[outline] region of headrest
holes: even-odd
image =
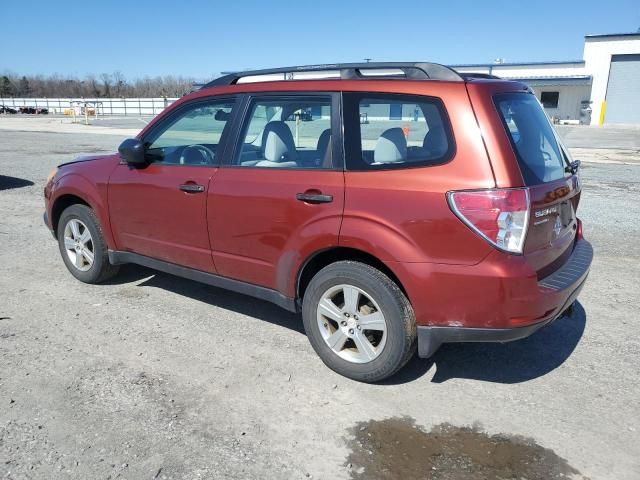
[[[448,149],[448,140],[444,128],[440,124],[429,129],[423,140],[423,148],[429,152],[431,156],[438,157],[444,155]]]
[[[265,127],[263,132],[262,153],[264,159],[275,162],[295,161],[297,155],[293,136],[290,129],[284,121],[270,121]]]
[[[374,163],[391,163],[405,161],[407,157],[407,141],[404,133],[402,129],[398,127],[385,130],[377,141],[374,152]]]

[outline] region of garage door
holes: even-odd
[[[612,59],[606,98],[605,123],[609,124],[614,123],[633,123],[640,124],[640,54],[635,54],[631,55],[613,55]]]

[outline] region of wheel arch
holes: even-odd
[[[57,232],[57,228],[60,216],[64,209],[74,204],[82,204],[92,209],[96,216],[101,228],[106,243],[109,249],[115,249],[115,243],[111,233],[111,227],[107,205],[106,190],[105,186],[96,185],[95,182],[86,178],[82,175],[75,173],[70,173],[62,177],[58,182],[54,190],[50,203],[49,220],[54,233]]]
[[[52,205],[51,216],[51,224],[54,234],[57,239],[57,231],[59,220],[64,210],[73,205],[77,204],[81,204],[91,208],[93,207],[83,198],[74,194],[69,193],[58,196]]]
[[[316,252],[309,256],[301,265],[296,276],[295,287],[296,298],[301,300],[309,283],[315,274],[328,265],[335,262],[348,260],[360,262],[371,266],[379,270],[390,278],[402,291],[408,299],[407,291],[397,275],[390,267],[375,256],[365,251],[348,247],[334,247]]]

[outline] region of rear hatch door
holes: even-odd
[[[540,104],[533,94],[524,92],[515,92],[494,95],[494,101],[514,151],[525,185],[529,188],[531,207],[527,236],[524,247],[524,253],[528,262],[537,272],[540,279],[552,273],[563,264],[570,255],[574,245],[577,226],[576,212],[580,197],[580,183],[578,174],[568,152],[564,147]]]

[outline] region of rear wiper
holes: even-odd
[[[575,174],[578,172],[581,163],[580,160],[575,160],[567,165],[564,170],[567,173]]]

